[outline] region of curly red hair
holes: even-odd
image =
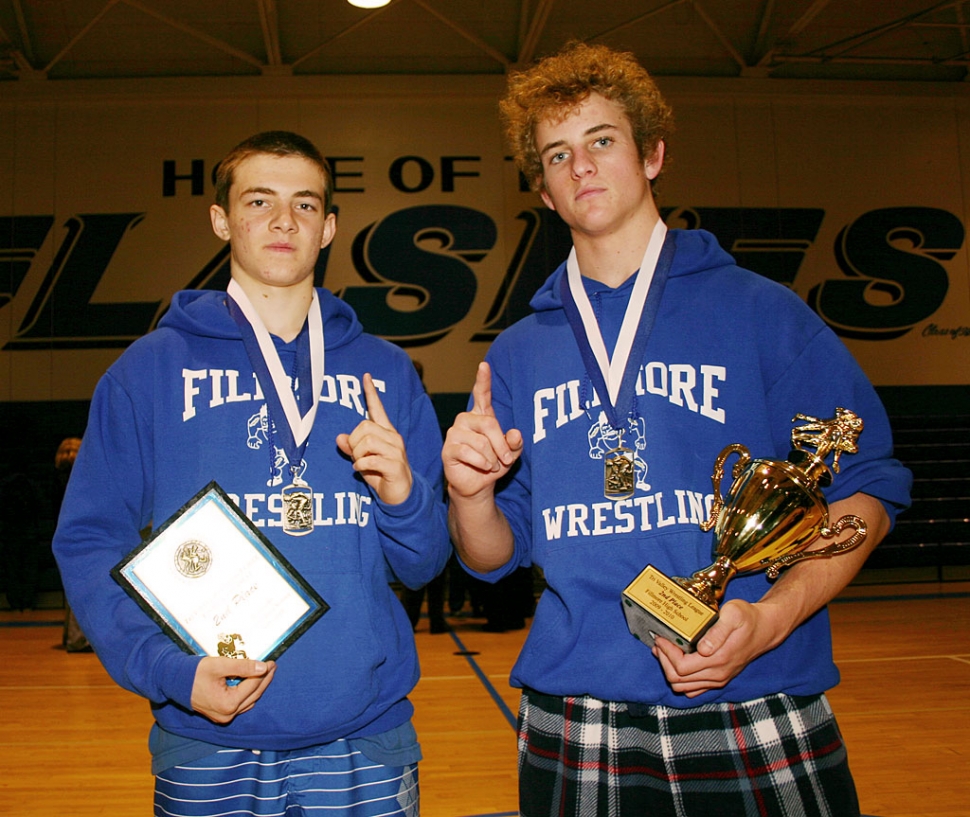
[[[673,114],[650,75],[630,53],[615,51],[605,46],[572,41],[556,54],[543,59],[530,68],[510,75],[506,94],[499,104],[506,137],[516,163],[534,191],[541,188],[544,171],[535,140],[535,131],[539,122],[564,118],[593,93],[620,104],[627,116],[642,159],[652,156],[661,141],[666,141],[673,130]]]

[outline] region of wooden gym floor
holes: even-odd
[[[852,586],[831,606],[837,659],[844,679],[829,695],[846,739],[864,813],[876,817],[969,817],[970,808],[970,582]],[[67,654],[60,646],[62,610],[44,609],[24,612],[0,611],[0,815],[42,817],[141,817],[151,814],[152,785],[146,741],[151,716],[147,703],[113,685],[93,654]],[[424,675],[412,697],[416,707],[415,720],[425,757],[420,767],[422,817],[496,817],[516,814],[514,717],[519,694],[507,685],[508,672],[527,632],[484,633],[481,619],[449,618],[454,632],[431,635],[423,618],[416,635]]]

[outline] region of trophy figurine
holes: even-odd
[[[850,410],[838,407],[834,418],[825,419],[799,414],[792,420],[805,422],[791,432],[792,449],[787,460],[752,459],[748,449],[739,444],[728,445],[717,457],[712,477],[714,498],[708,519],[699,524],[703,531],[715,530],[714,563],[688,577],[669,577],[649,564],[622,593],[622,604],[631,634],[651,646],[658,635],[668,639],[687,653],[694,652],[701,637],[717,621],[719,603],[732,576],[763,571],[774,580],[781,570],[797,562],[849,552],[866,540],[866,522],[857,516],[847,514],[829,526],[827,503],[820,489],[831,484],[841,453],[857,453],[857,441],[864,421]],[[722,498],[720,485],[729,455],[738,454],[728,495]],[[851,536],[818,549],[806,550],[816,539],[834,540],[847,528],[854,530]],[[831,469],[824,461],[834,451]]]

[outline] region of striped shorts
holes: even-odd
[[[626,703],[608,702],[587,696],[562,698],[524,689],[518,718],[520,817],[603,817],[607,815],[649,815],[653,817],[776,817],[859,817],[859,805],[841,736],[825,696],[798,697],[775,695],[743,703],[711,704],[682,710],[663,706],[638,707],[633,714]]]
[[[390,815],[417,817],[419,813],[418,775],[416,764],[394,767],[371,762],[362,754],[349,748],[346,741],[337,741],[322,747],[279,752],[224,749],[192,763],[173,767],[156,776],[154,806],[155,817],[235,817],[240,815],[266,817],[298,817],[305,814],[337,814],[358,817],[384,817]]]

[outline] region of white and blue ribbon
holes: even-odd
[[[567,262],[566,275],[562,276],[561,295],[567,318],[576,339],[585,367],[611,426],[618,430],[623,428],[622,419],[633,415],[636,378],[659,307],[674,253],[674,243],[666,241],[667,229],[663,221],[659,219],[649,240],[623,319],[612,357],[607,352],[600,328],[583,284],[575,248],[571,249]]]
[[[312,429],[323,386],[325,352],[322,317],[317,293],[314,289],[307,319],[307,332],[302,333],[298,341],[297,356],[298,378],[305,378],[307,369],[310,377],[313,399],[307,411],[301,415],[295,396],[272,339],[262,320],[240,285],[233,279],[227,289],[229,311],[240,329],[245,347],[267,403],[270,416],[292,470],[299,467]]]

